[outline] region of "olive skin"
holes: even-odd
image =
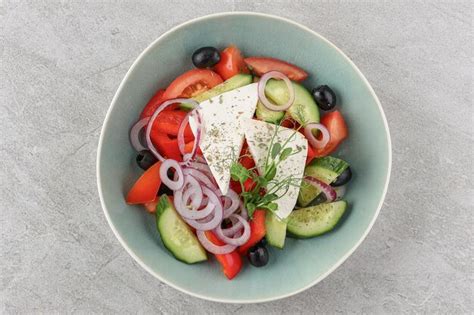
[[[138,153],[138,154],[136,158],[136,163],[137,161],[138,166],[144,170],[146,170],[156,163],[158,161],[151,151],[147,150],[143,150]]]
[[[259,244],[256,245],[250,248],[247,254],[248,259],[250,263],[251,264],[256,267],[261,267],[266,266],[269,260],[269,256],[267,248],[259,243]]]
[[[212,47],[201,47],[193,53],[192,57],[192,61],[195,67],[203,69],[212,67],[217,64],[220,60],[220,54],[218,50],[216,48]]]
[[[342,186],[346,184],[351,180],[352,176],[352,172],[350,167],[346,167],[348,168],[336,178],[336,180],[332,183],[330,185],[335,187]]]
[[[322,85],[317,87],[312,90],[312,95],[317,104],[319,108],[325,111],[331,110],[335,107],[336,103],[336,96],[334,92],[329,86],[325,85]]]

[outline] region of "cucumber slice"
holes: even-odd
[[[290,214],[287,229],[292,235],[298,238],[308,238],[320,235],[332,230],[337,224],[347,208],[347,202],[342,200],[337,202],[319,204],[319,205],[311,207],[299,209],[294,211]]]
[[[284,110],[279,112],[277,111],[272,111],[268,109],[259,101],[257,104],[256,111],[256,115],[257,119],[267,122],[275,124],[278,124],[285,114]]]
[[[309,123],[318,123],[320,120],[319,109],[312,96],[306,88],[299,84],[293,82],[293,85],[295,93],[295,100],[292,106],[287,111],[290,116],[302,125],[305,125]],[[285,82],[278,80],[269,80],[265,88],[265,94],[276,104],[284,104],[289,100],[288,90]]]
[[[158,233],[159,232],[163,243],[168,250],[173,254],[175,258],[189,264],[195,263],[207,260],[206,252],[199,242],[197,238],[186,223],[181,218],[170,201],[167,195],[162,195],[157,206],[156,217]]]
[[[266,233],[265,237],[269,245],[282,249],[284,245],[286,234],[287,223],[285,221],[281,220],[273,213],[267,212],[265,223]]]
[[[207,91],[204,92],[192,98],[199,103],[221,94],[232,90],[252,83],[252,76],[245,74],[237,74],[220,84]],[[187,110],[193,109],[189,104],[181,104],[181,108]]]
[[[313,159],[311,163],[305,168],[305,175],[311,176],[316,178],[322,181],[327,184],[329,184],[334,181],[337,177],[345,171],[349,165],[348,163],[340,159],[329,156],[318,158]],[[307,206],[322,192],[314,186],[303,181],[301,186],[300,191],[298,198],[298,204],[303,207]]]

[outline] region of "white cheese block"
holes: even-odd
[[[303,177],[307,155],[308,143],[305,137],[300,133],[294,130],[279,126],[275,136],[276,125],[251,119],[247,119],[244,124],[245,134],[249,149],[255,161],[259,174],[263,173],[266,161],[272,140],[273,135],[275,135],[273,143],[279,143],[282,145],[290,138],[289,142],[285,146],[285,148],[292,148],[294,152],[300,152],[290,156],[278,165],[274,181],[279,182],[290,176],[297,180],[293,182],[298,186],[289,186],[288,192],[274,202],[278,204],[278,208],[275,213],[281,219],[286,218],[291,212],[296,204],[302,177]],[[275,183],[271,181],[266,190],[271,190]],[[280,195],[285,192],[281,190],[276,194]]]
[[[247,120],[253,117],[258,99],[257,82],[222,94],[200,103],[201,125],[202,134],[200,144],[201,150],[222,193],[227,194],[230,181],[230,167],[232,163],[238,159],[244,140],[244,130],[242,127],[242,121]],[[190,118],[191,128],[195,134],[196,126],[194,119]]]

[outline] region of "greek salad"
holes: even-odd
[[[347,202],[342,199],[352,175],[350,166],[347,162],[331,155],[348,136],[348,129],[342,114],[336,107],[337,99],[333,90],[327,85],[320,85],[310,91],[300,83],[309,76],[306,71],[288,62],[270,57],[244,57],[239,49],[232,45],[221,51],[213,47],[201,47],[193,53],[191,60],[195,67],[174,79],[166,88],[158,90],[143,109],[138,120],[130,130],[130,141],[137,153],[136,162],[144,171],[131,188],[125,198],[127,203],[141,205],[156,217],[156,226],[163,244],[176,259],[189,264],[206,261],[210,256],[215,256],[227,278],[232,279],[239,273],[245,260],[255,267],[264,267],[271,258],[267,246],[283,249],[286,237],[311,238],[331,231],[342,218],[347,208]]]

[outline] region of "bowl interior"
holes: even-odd
[[[376,216],[385,193],[390,167],[390,146],[384,118],[376,98],[368,84],[351,62],[326,40],[305,28],[286,20],[269,16],[243,13],[210,16],[189,22],[167,33],[147,49],[132,67],[122,83],[112,104],[103,127],[98,156],[98,183],[104,209],[113,230],[130,253],[146,269],[167,283],[184,291],[200,297],[219,301],[248,302],[269,300],[286,296],[303,290],[321,279],[341,263],[362,240]],[[336,154],[351,163],[354,175],[346,197],[350,205],[350,211],[341,225],[334,231],[323,236],[308,240],[287,239],[285,250],[270,249],[270,263],[261,269],[246,265],[240,275],[232,281],[228,281],[221,272],[217,262],[211,259],[209,263],[186,265],[174,259],[163,246],[156,231],[154,217],[148,214],[140,207],[127,205],[124,201],[124,196],[140,173],[134,161],[135,153],[129,144],[128,133],[143,107],[158,88],[166,87],[173,78],[192,67],[190,56],[195,49],[205,45],[222,48],[232,43],[236,44],[246,56],[255,55],[271,56],[295,63],[308,71],[311,77],[304,84],[309,88],[322,84],[328,84],[336,91],[341,110],[347,120],[351,135]]]

